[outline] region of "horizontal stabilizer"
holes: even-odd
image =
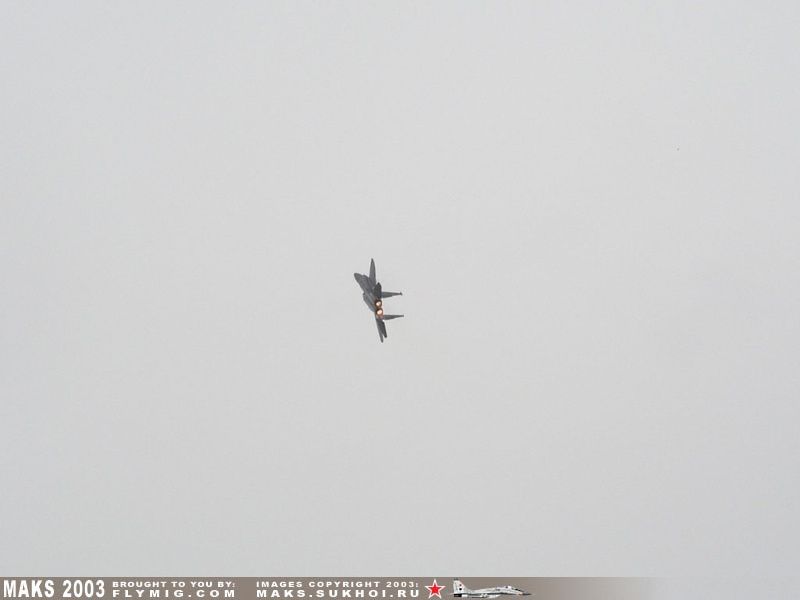
[[[387,292],[381,291],[381,297],[384,298],[402,295],[402,292]]]
[[[383,315],[382,318],[382,320],[389,320],[404,317],[404,315]]]

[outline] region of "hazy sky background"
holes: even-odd
[[[242,2],[0,3],[0,466],[0,566],[6,574],[296,574],[777,575],[800,570],[800,196],[800,5],[796,2]],[[405,292],[386,306],[407,318],[389,323],[383,346],[351,273],[366,271],[372,256],[385,288]]]

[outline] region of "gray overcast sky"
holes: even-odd
[[[796,2],[647,2],[275,2],[1,3],[0,8],[0,268],[1,568],[8,574],[322,574],[451,573],[552,575],[786,574],[800,570],[800,408],[800,197],[800,5]],[[386,305],[407,318],[389,323],[389,339],[382,346],[351,273],[366,270],[372,256],[385,288],[406,293]]]

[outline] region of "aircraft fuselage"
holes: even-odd
[[[510,586],[503,586],[505,587],[487,588],[472,590],[465,589],[462,591],[451,594],[456,597],[465,598],[497,598],[501,596],[520,595],[530,595],[527,592]]]
[[[354,272],[354,277],[362,290],[362,298],[372,313],[375,313],[376,303],[381,299],[376,297],[374,289],[377,282],[372,282],[368,276]]]

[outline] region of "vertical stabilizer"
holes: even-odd
[[[379,333],[381,343],[383,343],[384,339],[388,337],[388,335],[385,324],[382,320],[376,318],[376,323]]]
[[[464,585],[459,579],[453,579],[453,596],[459,597],[463,594],[470,592],[471,590]]]

